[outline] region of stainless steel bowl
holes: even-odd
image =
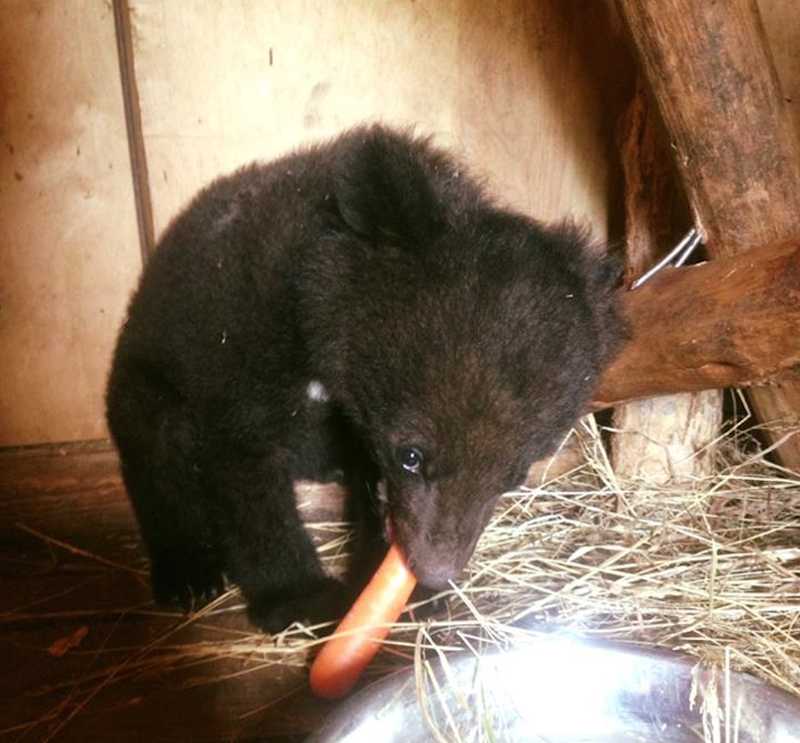
[[[307,743],[420,743],[424,741],[460,741],[464,743],[624,743],[685,743],[703,741],[710,743],[800,743],[800,700],[753,677],[709,668],[676,654],[552,637],[522,643],[510,650],[489,652],[479,657],[467,651],[415,674],[414,669],[384,678],[343,703]]]

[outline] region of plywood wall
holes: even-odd
[[[157,235],[198,188],[217,175],[255,158],[268,158],[303,142],[329,137],[348,126],[371,119],[415,127],[460,152],[507,203],[546,220],[571,214],[603,235],[619,192],[613,130],[630,90],[632,67],[624,38],[609,11],[610,0],[241,0],[130,0],[143,129]],[[104,437],[103,386],[115,335],[140,264],[110,0],[3,0],[4,22],[0,28],[0,425],[0,446]],[[761,5],[776,61],[800,131],[800,20],[795,0],[762,0]]]
[[[102,393],[112,344],[140,264],[112,15],[108,4],[94,0],[61,0],[54,2],[3,0],[0,30],[0,264],[0,446],[95,438],[104,434]]]
[[[131,0],[134,17],[136,64],[157,234],[195,190],[215,175],[255,158],[269,158],[303,142],[328,137],[354,124],[375,118],[397,125],[411,124],[459,151],[493,182],[498,193],[517,208],[549,219],[571,213],[604,231],[608,196],[610,131],[616,113],[614,103],[627,81],[622,73],[621,34],[612,28],[603,2],[444,0],[293,0],[265,0],[224,5],[212,0]]]

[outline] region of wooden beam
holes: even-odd
[[[697,227],[707,239],[707,249],[712,257],[728,256],[742,247],[772,244],[800,233],[800,152],[767,43],[755,0],[728,0],[723,3],[671,0],[655,3],[644,0],[617,0],[618,11],[626,23],[669,134]],[[773,388],[754,391],[752,398],[755,410],[763,422],[781,421],[797,426],[800,409],[800,383],[780,383]],[[753,376],[742,373],[737,360],[731,369],[723,365],[688,370],[698,381],[717,376],[722,384]],[[800,472],[800,437],[795,437],[778,450],[785,463]],[[765,366],[781,367],[787,361],[777,356],[761,360]],[[773,276],[775,294],[782,292],[785,283],[780,276]],[[721,345],[730,340],[725,323],[719,327]],[[695,314],[701,314],[706,302],[698,295]],[[730,344],[742,350],[743,344]]]
[[[664,271],[636,290],[626,292],[622,300],[631,336],[605,375],[594,397],[594,408],[608,407],[627,400],[661,394],[767,383],[800,371],[800,240],[800,235],[792,240],[722,258],[703,264]]]

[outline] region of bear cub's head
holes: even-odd
[[[355,131],[341,141],[336,163],[335,197],[340,223],[316,251],[317,328],[322,328],[318,353],[327,360],[326,384],[367,441],[382,475],[381,487],[391,527],[420,583],[436,589],[457,576],[468,560],[500,494],[522,482],[530,463],[551,453],[585,409],[599,377],[617,345],[621,332],[614,288],[619,276],[618,264],[592,248],[583,232],[568,224],[547,227],[523,215],[496,206],[461,165],[424,140],[376,126]]]

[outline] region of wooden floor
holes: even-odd
[[[133,516],[122,489],[115,454],[103,444],[67,450],[55,448],[0,451],[0,742],[123,743],[154,741],[161,743],[215,743],[225,741],[301,741],[335,705],[315,699],[308,693],[304,667],[266,666],[253,656],[189,659],[186,647],[252,633],[235,598],[227,609],[188,624],[183,616],[157,610],[152,604],[145,570],[146,562]]]

